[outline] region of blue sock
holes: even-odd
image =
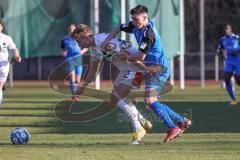
[[[234,95],[232,84],[230,83],[227,85],[226,86],[227,91],[230,96],[232,100],[236,100],[235,93]]]
[[[165,106],[165,108],[167,111],[171,119],[177,122],[182,123],[184,122],[184,117],[181,116],[175,112],[170,108],[166,105],[163,104],[161,104]]]
[[[176,128],[176,126],[170,116],[168,112],[168,109],[166,109],[165,105],[162,104],[156,101],[154,102],[150,105],[150,107],[157,115],[163,119],[165,124],[166,124],[168,128]]]
[[[76,95],[75,94],[77,90],[77,87],[74,80],[70,80],[70,89],[72,93],[72,95]]]

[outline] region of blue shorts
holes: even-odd
[[[234,73],[235,75],[240,76],[240,62],[233,62],[225,61],[224,64],[224,72],[230,73]]]
[[[159,94],[160,95],[161,95],[164,88],[165,88],[166,82],[168,79],[170,75],[170,71],[169,67],[163,67],[163,71],[162,73],[150,74],[146,74],[146,80],[145,89],[146,91],[150,89],[155,89]]]
[[[82,62],[82,58],[80,57],[73,57],[75,58],[71,58],[67,60],[66,61],[66,69],[67,73],[72,73],[70,72],[74,71],[75,75],[80,76],[82,75],[83,69]]]

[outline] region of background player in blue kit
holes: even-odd
[[[232,102],[231,100],[230,105],[237,105],[237,100],[235,96],[231,82],[231,78],[234,74],[234,76],[238,85],[240,85],[240,41],[238,36],[232,33],[232,28],[230,24],[226,24],[224,27],[225,35],[220,39],[218,47],[218,53],[223,55],[225,59],[224,62],[224,79],[226,84],[226,88],[228,93],[230,95]]]
[[[148,8],[142,5],[138,5],[130,11],[132,21],[128,22],[130,23],[122,24],[114,29],[108,37],[107,37],[103,46],[113,37],[119,32],[122,31],[134,34],[136,40],[139,46],[139,52],[141,53],[136,56],[125,55],[129,61],[139,61],[137,60],[144,61],[146,66],[159,67],[159,66],[163,68],[162,72],[150,73],[146,75],[145,96],[145,102],[148,107],[156,113],[159,117],[163,119],[168,128],[167,136],[165,137],[164,142],[167,142],[180,135],[191,125],[191,121],[179,115],[172,110],[167,106],[157,101],[158,97],[162,91],[165,86],[166,82],[169,77],[169,65],[167,57],[165,56],[160,36],[153,23],[151,20],[148,20]],[[177,121],[177,125],[173,122]]]
[[[83,69],[82,64],[82,54],[86,53],[88,49],[81,49],[78,44],[73,38],[72,40],[71,33],[76,29],[76,25],[75,24],[71,24],[68,26],[68,30],[69,34],[62,39],[61,44],[61,49],[62,53],[65,58],[66,62],[67,71],[69,74],[70,89],[73,96],[72,95],[72,100],[75,102],[79,100],[75,94],[77,89],[77,84],[80,82]]]

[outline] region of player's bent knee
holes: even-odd
[[[147,106],[151,106],[151,104],[155,102],[156,100],[157,102],[157,96],[151,97],[147,97],[147,95],[144,99],[144,101]]]
[[[119,101],[117,97],[114,95],[112,93],[110,99],[112,103],[117,103]]]
[[[146,97],[145,96],[144,101],[147,106],[149,106],[154,102],[152,98]]]

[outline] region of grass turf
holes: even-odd
[[[153,122],[154,127],[150,134],[147,134],[143,141],[140,145],[136,146],[129,145],[131,138],[131,127],[127,118],[117,109],[105,116],[89,122],[63,122],[58,120],[54,115],[54,107],[60,101],[70,97],[56,92],[49,88],[47,84],[30,84],[17,83],[14,88],[8,88],[4,95],[4,103],[1,107],[0,112],[0,159],[22,159],[26,160],[31,159],[62,159],[66,160],[77,159],[95,159],[99,160],[126,159],[132,160],[137,159],[166,159],[170,160],[175,159],[193,159],[210,160],[240,159],[240,131],[239,124],[240,106],[233,107],[228,105],[229,99],[224,89],[220,89],[218,85],[212,85],[208,86],[204,89],[197,87],[187,88],[183,91],[176,88],[172,92],[165,96],[161,97],[161,101],[172,107],[176,112],[189,117],[193,120],[193,125],[189,131],[181,137],[167,144],[162,142],[166,129],[163,123],[153,114],[145,109],[142,99],[138,99],[137,106],[145,116]],[[21,146],[11,145],[9,138],[9,134],[14,127],[24,127],[28,129],[31,135],[31,139],[28,145]],[[74,108],[77,112],[86,110],[94,106],[99,101],[88,97],[82,97],[82,103]],[[105,86],[105,90],[109,91],[111,87]]]

